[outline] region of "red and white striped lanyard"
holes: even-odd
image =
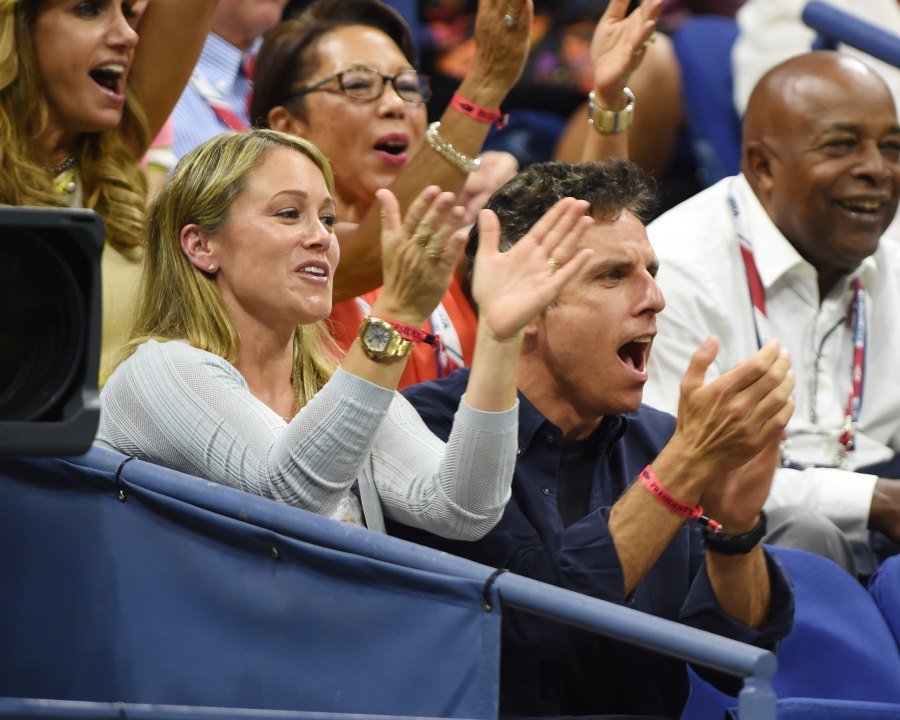
[[[846,470],[848,457],[855,449],[855,436],[863,397],[867,332],[866,301],[863,285],[857,277],[852,282],[852,298],[848,314],[848,322],[853,327],[853,355],[851,369],[851,388],[847,400],[844,425],[838,440],[838,466]],[[768,326],[765,291],[755,261],[752,243],[743,231],[740,206],[733,190],[729,195],[728,201],[733,217],[741,255],[744,265],[753,311],[758,347],[762,347],[768,334],[765,330]]]

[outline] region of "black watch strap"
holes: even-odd
[[[766,515],[764,511],[760,510],[758,523],[749,531],[740,535],[727,535],[720,533],[714,533],[704,526],[703,531],[704,538],[707,549],[712,552],[725,555],[736,555],[747,554],[760,543],[766,533],[767,528]]]

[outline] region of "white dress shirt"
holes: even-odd
[[[738,229],[750,240],[766,297],[769,336],[777,338],[789,350],[796,378],[796,410],[788,426],[788,459],[802,464],[835,465],[851,384],[853,329],[848,320],[852,278],[860,278],[866,294],[867,336],[865,382],[856,440],[858,448],[847,458],[850,470],[889,459],[900,447],[900,373],[896,372],[900,353],[900,244],[884,236],[876,253],[843,280],[820,302],[816,271],[795,250],[774,225],[743,176],[723,180],[661,216],[648,227],[649,238],[660,260],[659,282],[666,299],[651,357],[644,401],[673,413],[677,411],[679,382],[695,349],[711,334],[720,337],[720,351],[707,377],[715,377],[757,352],[758,344],[745,267],[740,255]],[[778,470],[766,507],[801,505],[820,510],[840,526],[851,540],[864,542],[876,476],[817,466],[802,471],[785,468]],[[740,210],[736,218],[728,198],[733,195]]]

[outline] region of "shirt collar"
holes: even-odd
[[[243,53],[236,47],[214,33],[208,33],[198,66],[207,80],[217,86],[223,82],[230,86],[237,78],[241,69],[243,61]]]
[[[764,288],[769,291],[781,278],[807,267],[807,272],[815,273],[813,266],[804,259],[784,236],[771,219],[744,176],[740,174],[735,179],[733,189],[742,211],[745,215],[744,228],[753,246],[754,257]],[[849,294],[852,280],[858,277],[868,292],[874,290],[878,281],[878,267],[873,255],[864,259],[857,268],[839,283],[840,292]]]
[[[518,394],[520,403],[519,418],[519,448],[522,452],[530,446],[540,429],[552,428],[562,439],[562,431],[550,421],[545,418],[542,414],[528,399],[520,390]],[[607,444],[612,444],[624,435],[628,427],[628,420],[626,415],[606,415],[599,427],[592,435],[599,440],[604,439]]]
[[[796,250],[776,226],[755,194],[743,174],[738,174],[732,187],[742,212],[743,230],[752,244],[754,258],[764,289],[769,290],[783,277],[794,271],[806,267],[814,271],[812,267]]]

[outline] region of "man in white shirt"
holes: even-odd
[[[645,393],[646,403],[675,412],[679,383],[693,348],[709,334],[719,335],[722,350],[709,373],[717,375],[750,356],[768,338],[776,337],[790,350],[797,379],[797,408],[787,429],[788,439],[766,507],[793,520],[811,510],[828,517],[854,546],[862,574],[873,568],[868,548],[868,529],[878,530],[894,541],[900,540],[900,395],[900,243],[882,236],[896,212],[900,187],[900,128],[892,95],[883,80],[860,60],[836,53],[816,52],[794,57],[770,70],[760,81],[749,99],[743,126],[742,170],[664,214],[647,228],[661,265],[658,280],[668,302],[661,316]],[[780,538],[786,544],[796,544],[796,539]]]

